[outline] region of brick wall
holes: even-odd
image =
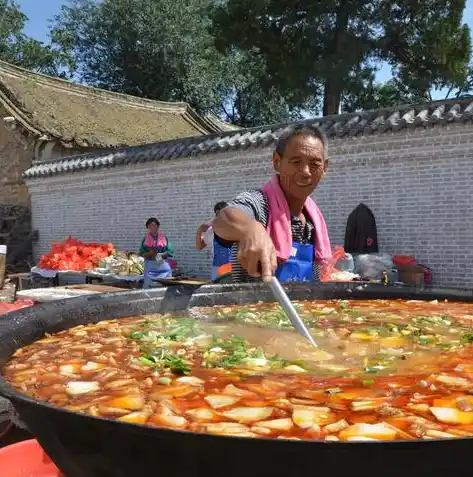
[[[343,244],[346,221],[351,210],[362,201],[372,209],[377,220],[380,246],[384,252],[401,254],[414,254],[420,262],[433,268],[435,283],[462,286],[473,286],[473,254],[470,248],[473,234],[473,215],[471,211],[473,174],[471,151],[473,147],[473,126],[469,124],[453,124],[426,129],[420,128],[389,134],[331,140],[330,169],[315,197],[325,216],[333,244]],[[84,240],[112,241],[120,248],[137,249],[144,232],[144,222],[150,216],[159,216],[163,230],[175,244],[178,261],[187,270],[206,273],[208,269],[208,255],[194,249],[195,228],[212,217],[214,202],[229,199],[240,191],[261,185],[271,174],[271,149],[243,149],[238,151],[74,173],[32,180],[28,182],[32,203],[33,225],[40,233],[36,256],[48,249],[51,242],[72,233]]]

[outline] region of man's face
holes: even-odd
[[[321,180],[326,170],[328,164],[324,156],[324,148],[321,140],[312,136],[298,135],[288,142],[282,156],[275,152],[273,155],[273,164],[274,168],[279,174],[281,187],[285,193],[294,198],[303,199],[307,198],[315,189]]]

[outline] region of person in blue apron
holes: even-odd
[[[219,276],[219,269],[223,266],[231,263],[232,243],[224,240],[215,234],[210,224],[203,224],[197,229],[196,236],[196,248],[201,250],[207,247],[211,247],[212,264],[211,279],[216,280]],[[215,217],[228,205],[223,201],[215,204],[214,209]]]
[[[160,223],[155,217],[147,219],[146,223],[147,233],[141,243],[139,254],[145,258],[145,264],[143,288],[150,288],[154,280],[158,278],[168,278],[172,277],[172,271],[171,266],[166,259],[173,257],[173,248],[172,244],[164,234],[159,231]]]
[[[261,279],[267,281],[274,275],[284,282],[299,282],[318,281],[322,272],[330,261],[332,254],[327,228],[323,215],[310,196],[322,180],[328,168],[327,138],[320,128],[306,123],[290,125],[281,133],[276,144],[272,159],[275,175],[260,188],[244,192],[229,202],[228,206],[218,214],[212,225],[214,230],[222,239],[234,242],[232,253],[232,282],[246,282]]]

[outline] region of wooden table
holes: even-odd
[[[210,283],[209,281],[204,279],[186,278],[158,278],[153,281],[158,282],[163,285],[168,286],[179,286],[183,285],[198,286],[202,286]]]

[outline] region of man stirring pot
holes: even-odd
[[[305,125],[297,125],[286,128],[279,138],[273,156],[273,166],[276,174],[260,189],[242,193],[230,202],[228,206],[219,213],[213,223],[213,229],[222,239],[234,242],[232,257],[232,281],[250,281],[255,278],[261,278],[266,281],[274,274],[283,282],[296,281],[300,282],[318,280],[320,266],[331,257],[331,249],[326,224],[322,214],[315,203],[310,197],[326,173],[328,164],[326,135],[317,127]]]

